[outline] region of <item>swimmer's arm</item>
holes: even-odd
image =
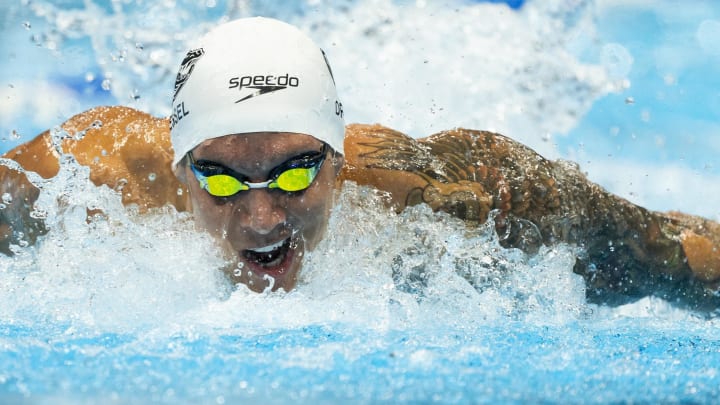
[[[182,211],[188,208],[186,189],[175,177],[170,166],[172,157],[167,120],[153,117],[140,111],[124,107],[98,107],[76,115],[62,125],[65,137],[61,144],[62,150],[73,155],[79,164],[90,167],[90,179],[96,186],[105,185],[119,191],[124,205],[135,204],[141,211],[169,204]],[[10,159],[20,165],[21,171],[0,164],[0,196],[6,193],[13,199],[0,213],[0,252],[10,254],[10,244],[26,243],[33,244],[37,236],[46,232],[42,221],[31,216],[32,207],[39,194],[38,188],[28,181],[24,171],[34,172],[44,178],[51,178],[59,172],[59,154],[52,142],[50,131],[46,131],[30,141],[17,147],[2,156],[6,159]]]
[[[637,294],[651,293],[661,278],[677,283],[686,280],[716,290],[720,281],[720,224],[700,218],[681,214],[663,214],[646,210],[608,192],[588,180],[575,165],[565,162],[549,162],[523,145],[499,135],[480,131],[457,130],[449,131],[421,140],[414,140],[399,132],[377,125],[351,125],[347,127],[345,147],[346,164],[341,178],[389,192],[392,205],[399,211],[410,205],[427,202],[433,209],[446,211],[460,218],[484,221],[491,209],[499,210],[501,220],[495,222],[498,230],[513,220],[527,220],[536,226],[542,242],[563,241],[586,246],[588,257],[578,265],[599,265],[600,273],[589,273],[587,268],[575,268],[588,279],[588,285],[634,295],[631,291],[637,287]],[[508,245],[526,249],[521,235]],[[505,215],[510,221],[502,222]]]
[[[430,146],[401,133],[379,125],[366,125],[354,124],[346,127],[345,148],[345,164],[340,175],[341,181],[350,180],[362,185],[367,185],[388,193],[390,205],[397,211],[401,211],[406,207],[422,203],[429,205],[434,210],[441,210],[463,219],[471,221],[484,222],[491,210],[503,206],[503,192],[497,193],[490,189],[497,187],[497,176],[493,173],[473,171],[476,176],[470,181],[457,171],[455,165],[448,165],[447,156],[439,156]]]
[[[172,154],[168,121],[131,108],[116,106],[112,107],[97,107],[79,114],[62,124],[62,152],[73,155],[78,163],[90,167],[90,179],[96,186],[105,185],[121,192],[123,205],[135,204],[141,211],[169,204],[182,211],[187,209],[187,191],[175,176],[171,168]],[[59,155],[51,141],[51,134],[47,131],[31,141],[7,153],[7,157],[20,163],[25,170],[34,171],[46,178],[55,176],[59,169],[58,159]]]
[[[668,212],[661,215],[673,223],[674,231],[681,242],[687,262],[696,278],[715,291],[720,291],[720,224],[707,219],[678,212]]]
[[[501,135],[489,132],[460,129],[446,131],[421,139],[413,139],[399,132],[377,125],[364,125],[355,124],[347,126],[345,144],[345,167],[340,177],[390,193],[392,206],[398,211],[415,204],[425,203],[435,210],[444,211],[471,223],[484,223],[493,209],[498,213],[494,217],[498,233],[505,235],[511,221],[520,219],[538,222],[540,218],[550,215],[561,215],[558,185],[554,178],[552,163],[545,160],[528,148]],[[533,238],[531,246],[518,234],[502,240],[504,244],[532,251],[544,240],[550,242],[552,234],[543,231],[543,239]]]

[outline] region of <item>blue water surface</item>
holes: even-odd
[[[579,323],[557,328],[549,327],[535,328],[511,321],[507,325],[476,330],[446,330],[417,335],[404,332],[377,334],[347,329],[340,325],[311,325],[298,329],[285,329],[247,337],[234,334],[209,337],[177,336],[161,342],[147,342],[134,336],[107,334],[84,338],[52,337],[33,329],[2,325],[2,340],[37,341],[11,350],[3,350],[0,361],[10,372],[4,372],[1,386],[4,398],[54,398],[163,402],[174,403],[257,401],[275,403],[301,402],[306,403],[370,402],[515,403],[540,402],[567,403],[668,402],[710,403],[720,395],[717,379],[720,346],[718,340],[686,330],[651,331],[633,324],[620,322],[607,329]],[[284,353],[306,350],[325,345],[351,346],[364,344],[369,341],[376,342],[374,348],[358,356],[334,352],[324,368],[308,364],[288,366],[279,357]]]

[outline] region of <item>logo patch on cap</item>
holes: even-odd
[[[175,84],[174,93],[172,101],[174,102],[179,92],[187,81],[194,68],[195,65],[200,58],[204,53],[204,48],[199,48],[188,51],[185,57],[182,62],[177,74]]]
[[[243,97],[234,102],[238,103],[254,97],[273,92],[286,89],[289,87],[298,87],[300,84],[300,78],[286,73],[283,75],[270,75],[272,74],[236,77],[229,79],[228,85],[228,89],[233,89],[237,88]],[[248,92],[246,89],[253,89]]]

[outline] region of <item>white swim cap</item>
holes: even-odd
[[[332,71],[323,51],[310,39],[295,27],[277,20],[258,17],[234,20],[219,26],[203,36],[184,58],[177,75],[170,119],[172,144],[174,151],[173,168],[190,151],[205,140],[238,133],[265,132],[288,132],[308,134],[328,144],[338,152],[343,153],[344,122],[342,105],[338,99]]]

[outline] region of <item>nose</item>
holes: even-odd
[[[274,195],[266,189],[257,189],[253,190],[248,190],[235,204],[235,208],[236,214],[241,226],[245,229],[249,229],[256,233],[264,235],[268,234],[274,230],[277,226],[286,222],[286,214],[285,207],[280,202],[278,196]]]

